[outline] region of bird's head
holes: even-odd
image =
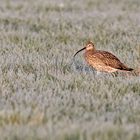
[[[91,50],[95,50],[95,47],[93,42],[92,41],[88,41],[85,47],[85,48],[87,51]]]
[[[74,57],[80,52],[84,50],[89,51],[94,51],[95,49],[94,43],[92,41],[88,41],[85,47],[81,49],[75,53]]]

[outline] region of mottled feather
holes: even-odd
[[[114,55],[106,51],[95,50],[97,51],[93,52],[89,51],[86,52],[86,56],[90,58],[88,59],[92,59],[96,60],[97,63],[101,62],[100,65],[107,66],[109,66],[116,69],[130,71],[134,69],[129,68],[125,65]],[[95,61],[94,62],[95,64]]]
[[[111,53],[106,51],[96,50],[96,49],[93,42],[92,43],[91,41],[86,44],[86,47],[83,48],[75,53],[74,57],[81,51],[85,49],[86,50],[85,53],[85,58],[89,65],[90,65],[98,71],[108,72],[110,73],[115,72],[119,70],[126,71],[131,71],[134,69],[130,68],[129,68],[119,60],[116,56]]]

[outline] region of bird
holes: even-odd
[[[119,71],[134,71],[132,70],[134,69],[130,68],[120,61],[116,56],[109,52],[100,50],[96,50],[94,43],[92,41],[88,41],[85,47],[81,49],[74,54],[74,59],[76,55],[80,52],[84,50],[85,50],[85,51],[84,55],[85,59],[89,65],[93,67],[96,71],[109,73],[113,73]]]

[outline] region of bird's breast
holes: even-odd
[[[99,64],[100,63],[98,58],[95,56],[94,57],[94,53],[90,52],[85,52],[85,60],[86,60],[88,64],[93,66]]]

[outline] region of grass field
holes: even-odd
[[[77,56],[75,61],[73,61],[73,56],[75,52],[83,47],[88,39],[92,40],[96,44],[96,48],[112,52],[122,61],[132,68],[140,67],[140,0],[60,0],[0,0],[0,140],[140,140],[140,77],[114,77],[102,74],[97,75],[96,72],[89,68],[83,58],[82,53]]]

